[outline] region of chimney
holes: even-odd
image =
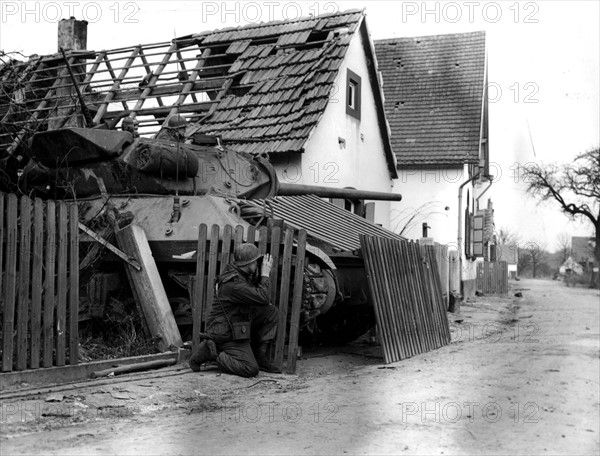
[[[62,46],[65,50],[70,49],[74,51],[82,50],[86,50],[87,42],[87,28],[88,22],[84,20],[76,20],[73,16],[68,19],[60,19],[58,26],[58,51]]]
[[[56,90],[56,94],[58,98],[55,110],[50,111],[48,115],[48,130],[52,130],[70,127],[84,127],[84,119],[79,109],[73,114],[72,108],[65,106],[72,103],[72,99],[76,94],[73,82],[69,75],[64,73],[64,65],[57,70],[57,77],[61,72],[63,75],[60,85]],[[58,24],[58,52],[62,47],[67,53],[70,51],[85,51],[87,44],[87,26],[88,22],[84,20],[76,20],[73,16],[68,19],[61,19]],[[84,60],[80,59],[73,59],[71,66],[74,76],[75,81],[78,85],[82,82],[86,73],[86,65]]]

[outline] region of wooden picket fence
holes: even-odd
[[[476,288],[487,295],[508,295],[508,263],[504,261],[492,262],[485,261],[477,264],[477,273]]]
[[[448,246],[435,242],[432,244],[427,244],[428,247],[433,250],[436,262],[435,262],[440,279],[443,299],[447,308],[449,304],[450,291],[450,259]],[[422,249],[424,246],[422,243],[421,245]]]
[[[244,236],[244,226],[225,225],[221,233],[220,225],[212,225],[209,233],[207,225],[201,224],[199,229],[196,277],[194,283],[193,330],[193,343],[195,347],[200,342],[199,335],[203,330],[213,302],[215,279],[232,259],[235,247],[243,242],[249,242],[257,245],[261,253],[270,253],[273,258],[273,266],[271,272],[271,302],[279,308],[279,320],[275,348],[271,354],[271,361],[281,368],[283,367],[284,353],[287,344],[287,364],[285,370],[289,373],[295,373],[298,347],[298,338],[302,297],[306,241],[306,230],[297,231],[290,228],[283,230],[278,226],[263,227],[257,231],[251,225]]]
[[[447,345],[450,341],[450,334],[446,311],[446,305],[442,292],[442,286],[436,262],[436,252],[434,246],[422,246],[417,243],[371,236],[361,235],[361,245],[367,271],[371,300],[374,305],[376,320],[380,332],[385,364],[394,362]]]
[[[0,194],[0,310],[2,314],[1,341],[1,371],[6,372],[55,366],[78,363],[79,251],[78,216],[77,205],[73,203],[33,200],[25,196],[18,198],[15,194]]]

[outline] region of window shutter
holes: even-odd
[[[473,255],[476,257],[483,257],[483,237],[484,219],[484,215],[477,215],[473,217]]]
[[[365,219],[373,223],[374,223],[375,206],[375,202],[365,203]]]

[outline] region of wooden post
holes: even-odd
[[[45,252],[44,284],[43,333],[44,346],[42,367],[49,367],[53,365],[54,329],[55,289],[56,251],[57,251],[56,232],[56,206],[54,201],[48,201],[46,204],[46,229]]]
[[[201,325],[203,321],[203,309],[205,305],[205,299],[206,293],[205,280],[206,256],[207,227],[204,223],[199,226],[199,231],[197,249],[197,256],[196,271],[194,291],[194,301],[192,306],[193,322],[193,333],[192,342],[194,347],[197,347],[200,342]]]
[[[78,331],[79,313],[79,249],[78,222],[78,207],[75,203],[69,205],[69,292],[68,296],[69,318],[69,364],[74,365],[78,364],[79,360],[79,335]]]
[[[294,275],[294,284],[292,301],[289,338],[288,345],[288,357],[286,369],[287,373],[295,373],[298,350],[299,324],[300,320],[300,313],[302,301],[302,293],[304,286],[303,278],[304,274],[305,251],[306,241],[306,231],[301,229],[298,233],[295,270]]]
[[[34,208],[33,227],[34,231],[33,240],[33,263],[31,287],[31,347],[30,366],[33,370],[39,367],[40,353],[40,339],[42,316],[42,287],[43,265],[43,236],[44,232],[43,213],[43,202],[36,198],[34,204]]]
[[[67,204],[62,201],[57,203],[58,211],[58,229],[57,284],[56,322],[56,365],[61,366],[65,365],[66,338],[66,307],[68,286],[67,281],[68,243]]]
[[[20,240],[18,248],[19,252],[18,286],[17,307],[16,306],[17,324],[16,355],[17,359],[16,366],[16,370],[23,370],[27,368],[28,334],[29,308],[30,259],[31,251],[31,201],[28,197],[22,196],[20,203],[20,213],[19,228]]]
[[[129,256],[137,259],[143,268],[139,271],[127,264],[132,287],[136,290],[147,324],[152,336],[158,339],[157,344],[160,351],[167,351],[172,346],[181,347],[183,343],[161,279],[150,249],[145,233],[142,228],[134,223],[116,233],[117,240],[121,249]]]
[[[10,193],[7,197],[6,228],[6,235],[5,288],[3,297],[4,301],[3,336],[2,372],[8,372],[13,370],[14,326],[14,316],[16,295],[17,241],[17,233],[18,201],[17,196]]]
[[[276,339],[275,358],[275,362],[278,367],[282,367],[283,362],[285,339],[286,341],[286,332],[290,282],[291,266],[293,243],[293,232],[291,228],[287,228],[284,237],[284,250],[282,260],[282,272],[278,308],[279,314],[278,329]]]

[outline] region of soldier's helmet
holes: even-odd
[[[185,118],[183,116],[179,115],[175,115],[171,117],[170,117],[167,123],[167,127],[170,128],[175,129],[187,127],[187,122]]]
[[[237,266],[245,266],[257,260],[263,256],[255,245],[250,243],[244,243],[238,246],[237,246],[234,252],[234,264]]]
[[[134,130],[138,128],[139,124],[138,120],[134,118],[130,117],[127,117],[123,119],[122,125],[122,129],[125,130]]]

